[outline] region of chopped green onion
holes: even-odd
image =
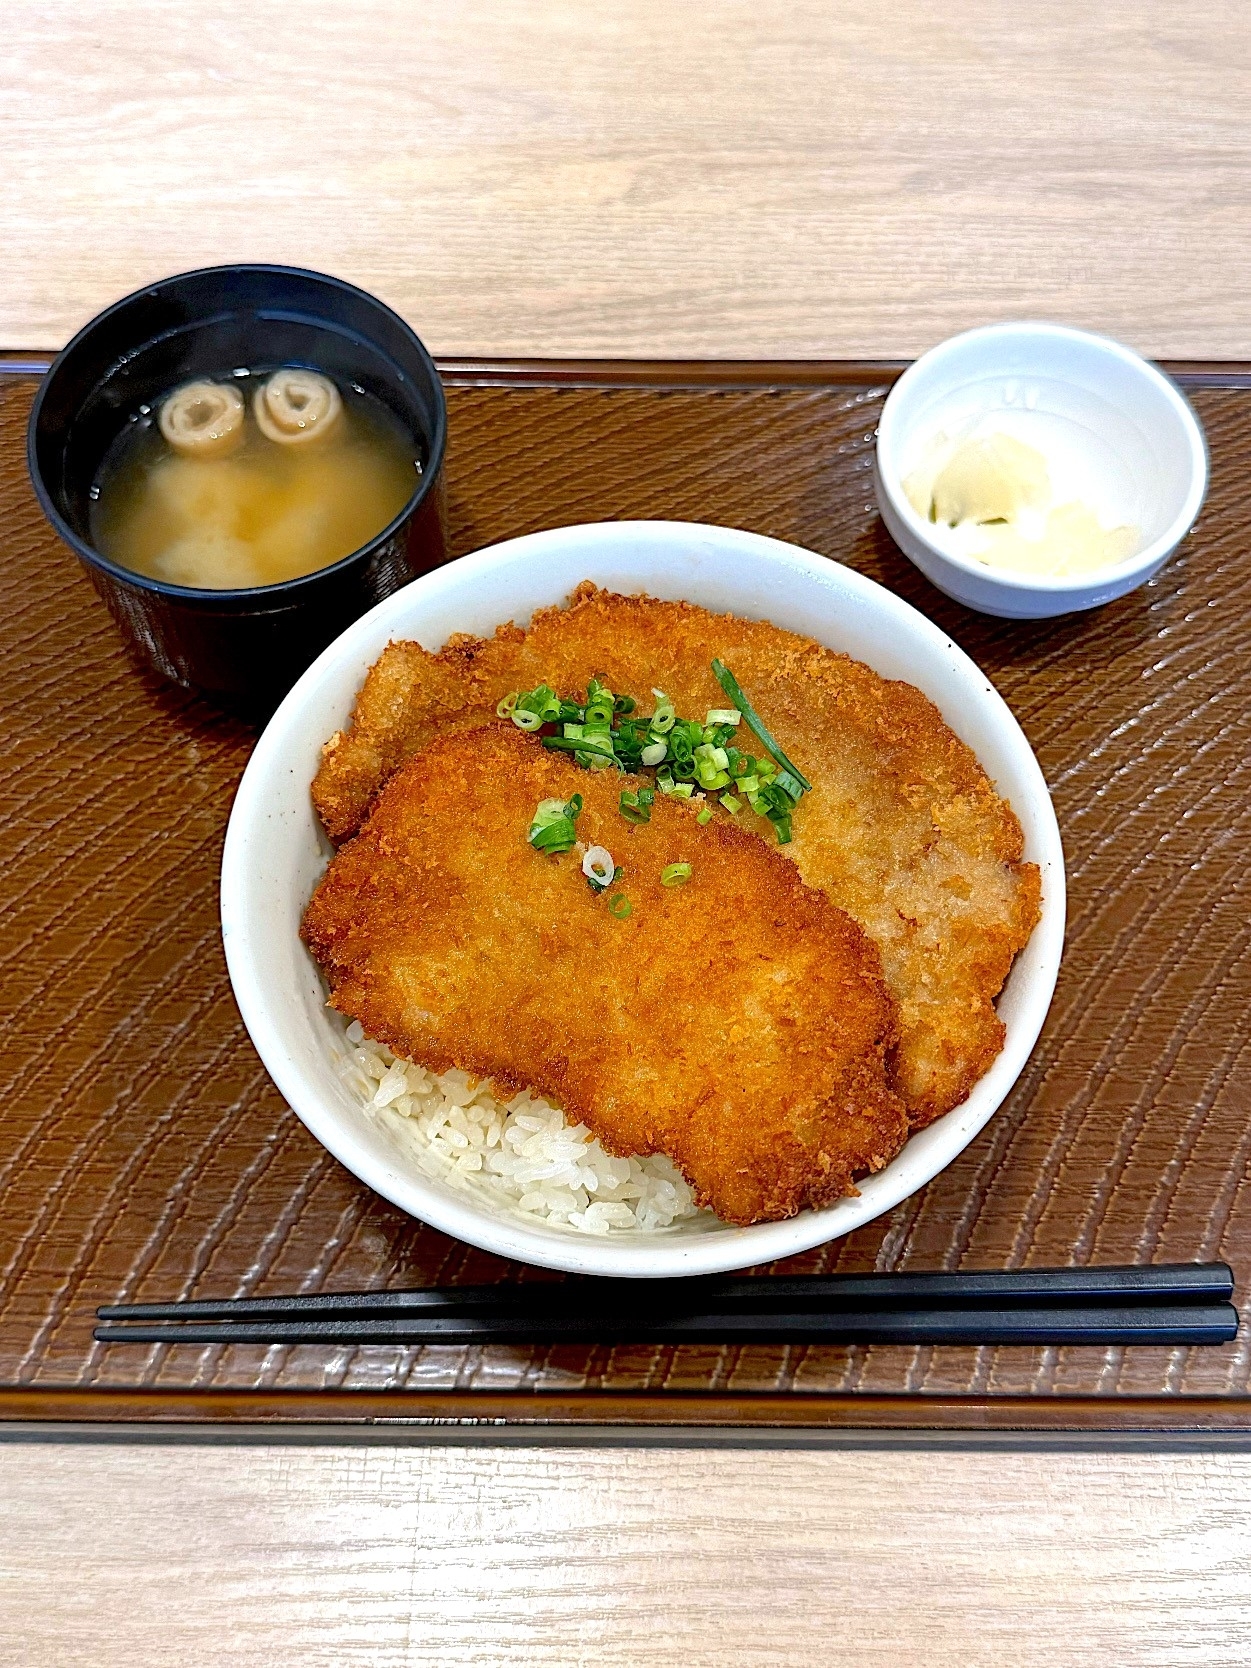
[[[711,668],[725,692],[742,715],[752,732],[783,769],[790,772],[798,781],[805,791],[811,791],[812,785],[784,754],[756,713],[731,672],[719,659],[713,658]]]
[[[501,699],[497,705],[496,712],[497,716],[501,718],[510,717],[516,705],[520,692],[513,692]]]
[[[679,717],[672,701],[660,688],[652,691],[657,703],[652,717],[636,716],[637,704],[630,696],[617,696],[598,678],[589,678],[585,706],[561,698],[546,684],[502,699],[496,710],[530,733],[558,723],[562,733],[540,737],[547,748],[572,754],[578,766],[597,772],[615,767],[623,772],[655,770],[654,786],[624,791],[620,797],[621,814],[633,824],[648,821],[657,791],[689,800],[696,794],[717,794],[728,811],[735,815],[746,805],[773,824],[779,844],[792,839],[792,811],[810,785],[777,746],[730,672],[719,659],[712,661],[713,672],[736,706],[707,709],[705,723]],[[571,819],[560,818],[550,824],[531,828],[536,849],[567,850],[571,846]],[[734,745],[735,731],[744,721],[766,750],[759,760]],[[698,813],[701,823],[708,823],[712,812],[706,807]]]
[[[711,821],[713,814],[711,809],[706,806],[698,814],[696,820],[699,825],[706,825]]]
[[[519,695],[510,714],[514,723],[520,728],[531,732],[546,722],[554,721],[560,717],[562,703],[553,690],[541,683],[536,689]]]
[[[548,736],[541,738],[542,744],[552,750],[601,755],[611,762],[614,757],[612,739],[610,735],[600,735],[588,736],[584,733],[580,738],[574,739],[564,737]]]
[[[652,690],[658,703],[650,721],[650,728],[661,736],[670,732],[677,720],[676,710],[664,691]]]
[[[576,841],[575,821],[583,806],[582,796],[575,793],[567,803],[556,798],[541,801],[537,808],[528,833],[528,840],[536,850],[557,854],[570,850]]]
[[[604,847],[596,845],[588,849],[582,860],[582,872],[596,892],[603,892],[612,881],[615,873],[615,865],[611,855]]]
[[[629,917],[632,912],[632,905],[629,899],[622,893],[616,893],[607,903],[608,912],[616,919],[623,920]]]
[[[692,866],[689,862],[676,862],[663,868],[660,877],[660,882],[662,886],[671,888],[683,885],[691,878]]]
[[[532,823],[532,827],[546,827],[567,816],[566,802],[556,798],[541,800],[536,810]]]
[[[656,792],[652,788],[642,787],[637,792],[623,791],[620,796],[619,808],[622,815],[628,821],[634,824],[642,824],[649,821]]]

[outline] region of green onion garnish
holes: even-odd
[[[712,819],[713,814],[710,808],[706,807],[698,813],[696,820],[699,825],[707,825]]]
[[[657,699],[657,707],[650,721],[650,728],[658,735],[664,735],[671,731],[677,719],[676,711],[672,703],[662,690],[652,690]]]
[[[691,878],[692,866],[689,862],[678,862],[668,865],[662,869],[660,877],[660,885],[671,888],[683,885]]]
[[[737,814],[746,805],[773,824],[779,844],[792,839],[792,813],[810,783],[782,752],[725,664],[714,658],[711,668],[735,707],[707,709],[704,723],[679,717],[671,700],[662,690],[652,689],[657,705],[650,718],[638,713],[634,698],[616,695],[598,678],[589,678],[585,706],[560,698],[547,684],[501,699],[496,711],[524,730],[535,732],[547,725],[560,725],[561,734],[541,736],[544,747],[572,754],[578,766],[594,771],[615,767],[623,772],[655,771],[654,785],[621,792],[619,809],[628,822],[648,822],[656,791],[689,799],[697,792],[717,795],[729,814]],[[567,850],[572,842],[560,818],[545,826],[533,825],[531,839],[538,849]],[[759,760],[735,746],[735,731],[743,721],[766,749]],[[713,814],[706,805],[697,818],[705,826]]]
[[[576,819],[583,806],[582,795],[576,794],[567,802],[556,799],[541,800],[537,808],[528,833],[528,840],[536,850],[557,854],[569,851],[576,842]]]
[[[624,791],[620,794],[619,807],[621,814],[629,822],[642,825],[650,820],[651,810],[655,797],[655,789],[643,787],[634,792]]]
[[[615,758],[612,736],[607,733],[588,735],[584,733],[578,738],[547,736],[541,738],[542,744],[550,749],[598,755],[612,762]]]
[[[515,725],[528,732],[536,731],[544,723],[557,720],[561,716],[562,703],[554,691],[545,684],[540,684],[535,690],[519,694],[510,715]]]
[[[741,713],[748,726],[761,743],[784,770],[790,772],[800,784],[804,791],[811,791],[812,785],[790,761],[780,748],[756,713],[731,672],[719,659],[714,658],[711,663],[712,670],[727,695]]]
[[[616,893],[607,903],[608,912],[616,919],[623,920],[629,917],[632,912],[632,905],[629,899],[622,893]]]
[[[596,845],[589,848],[582,859],[582,872],[596,893],[604,891],[613,880],[616,870],[614,861],[610,853],[604,847]]]

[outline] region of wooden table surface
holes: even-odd
[[[55,347],[99,308],[142,281],[197,265],[244,258],[311,264],[364,284],[400,308],[437,353],[832,358],[909,356],[955,329],[996,317],[1042,314],[1113,331],[1148,353],[1175,358],[1251,356],[1249,115],[1251,111],[1251,28],[1232,1],[1037,0],[1025,10],[1000,0],[793,0],[767,7],[741,0],[637,0],[616,9],[582,0],[357,0],[202,0],[190,7],[157,0],[5,0],[0,108],[0,347]]]
[[[345,1668],[448,1668],[452,1664],[610,1668],[808,1668],[845,1661],[860,1668],[1244,1668],[1251,1655],[1251,1453],[1096,1453],[770,1452],[533,1448],[79,1448],[0,1448],[5,1551],[0,1567],[1,1661],[27,1668]]]
[[[1166,5],[1041,0],[1026,11],[995,0],[723,3],[640,0],[628,8],[499,0],[250,1],[74,0],[56,7],[9,0],[0,86],[0,348],[52,348],[114,296],[164,272],[238,257],[290,261],[337,271],[388,298],[441,354],[895,358],[985,318],[1038,313],[1109,330],[1162,357],[1251,358],[1251,29],[1229,0]],[[807,1663],[850,1640],[861,1663],[1244,1663],[1251,1653],[1245,1502],[1251,1457],[1240,1453],[806,1453],[698,1451],[235,1448],[200,1450],[35,1444],[0,1450],[0,1660],[34,1665],[367,1659],[386,1664],[464,1661]]]

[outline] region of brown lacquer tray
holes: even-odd
[[[414,1421],[966,1429],[1251,1430],[1251,1326],[1230,1346],[1202,1350],[970,1348],[388,1349],[103,1347],[91,1342],[92,1313],[99,1302],[536,1277],[409,1220],[340,1168],[280,1100],[250,1047],[231,997],[216,924],[218,864],[228,809],[254,734],[130,665],[101,602],[42,520],[26,480],[23,434],[40,366],[11,359],[0,373],[0,647],[4,1078],[0,1101],[0,1420]],[[1209,433],[1214,475],[1199,527],[1155,582],[1101,612],[1018,625],[979,617],[942,598],[891,546],[873,509],[870,471],[875,423],[891,366],[573,365],[445,365],[451,421],[448,486],[454,553],[552,525],[626,516],[723,522],[791,540],[865,571],[930,615],[987,670],[1023,724],[1051,785],[1067,851],[1071,920],[1052,1014],[1030,1064],[997,1116],[953,1165],[891,1215],[789,1265],[796,1270],[939,1269],[1226,1258],[1251,1297],[1251,560],[1251,369],[1191,366],[1182,374]]]

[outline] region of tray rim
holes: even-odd
[[[563,387],[614,390],[637,388],[645,391],[798,389],[893,382],[912,361],[901,359],[865,360],[685,360],[609,358],[589,359],[482,357],[434,354],[439,375],[452,386]],[[1159,367],[1183,388],[1251,389],[1251,361],[1159,360]],[[0,349],[0,377],[26,378],[45,375],[56,356],[56,349]]]
[[[0,1385],[0,1436],[66,1427],[144,1431],[343,1429],[389,1431],[603,1431],[609,1430],[729,1433],[912,1433],[933,1442],[948,1437],[1018,1436],[1026,1441],[1069,1436],[1221,1439],[1251,1437],[1251,1395],[1019,1395],[832,1392],[602,1391],[397,1391],[136,1389],[124,1386]],[[435,354],[439,375],[452,387],[553,388],[656,391],[798,391],[892,383],[909,360],[784,360],[772,361],[501,358]],[[1183,389],[1251,389],[1251,361],[1157,361]],[[0,383],[43,377],[56,357],[56,349],[0,349]]]
[[[342,1425],[371,1427],[485,1430],[521,1427],[595,1430],[607,1427],[665,1430],[885,1432],[1046,1435],[1251,1436],[1251,1395],[1214,1396],[966,1395],[669,1391],[459,1391],[217,1390],[31,1386],[0,1390],[0,1424],[129,1424],[137,1427]]]

